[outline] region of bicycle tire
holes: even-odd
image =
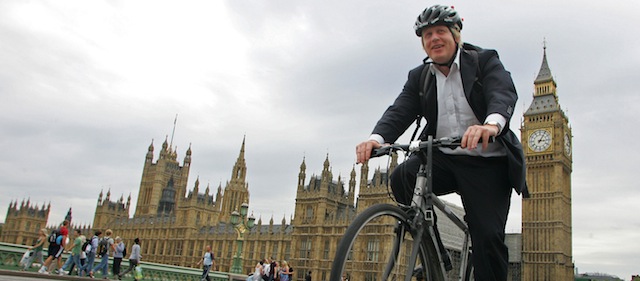
[[[444,280],[436,248],[427,233],[423,234],[423,238],[419,245],[413,245],[415,230],[411,228],[410,216],[398,206],[387,204],[377,204],[368,208],[358,215],[348,227],[337,248],[331,270],[330,281],[340,281],[343,275],[350,276],[349,280],[411,280],[413,276],[408,276],[407,272],[411,272],[417,267],[423,267],[425,280],[434,281]],[[417,258],[415,264],[411,266],[406,264],[407,260],[411,255],[412,250],[417,252]]]

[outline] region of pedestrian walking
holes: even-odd
[[[215,264],[215,260],[214,255],[211,250],[211,246],[207,245],[205,248],[205,253],[203,254],[203,258],[196,264],[198,265],[202,264],[203,266],[203,271],[201,279],[201,281],[205,280],[210,281],[209,273],[211,269]]]
[[[129,267],[126,271],[122,272],[117,275],[118,279],[118,280],[122,280],[122,276],[136,269],[140,262],[142,257],[141,255],[141,251],[140,242],[139,238],[135,238],[134,241],[134,245],[133,245],[131,250],[131,254],[129,257]],[[138,280],[134,271],[134,280]]]
[[[113,264],[112,271],[114,276],[118,276],[120,272],[121,263],[123,258],[125,254],[126,246],[124,242],[123,243],[121,237],[117,236],[115,239],[115,250],[113,256]]]
[[[33,251],[31,255],[25,263],[24,266],[23,271],[25,271],[29,269],[33,263],[35,261],[39,261],[42,266],[44,263],[43,255],[42,253],[44,244],[47,239],[47,229],[43,228],[44,229],[40,229],[38,233],[38,237],[36,242],[33,246],[28,248],[29,251]]]

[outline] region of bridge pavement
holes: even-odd
[[[86,281],[91,279],[85,277],[71,276],[67,275],[47,274],[42,274],[35,272],[24,271],[10,270],[0,269],[0,281],[29,281],[60,280],[82,280]]]

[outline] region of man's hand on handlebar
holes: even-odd
[[[474,125],[469,127],[464,134],[461,143],[461,147],[473,150],[477,148],[479,142],[482,141],[482,148],[483,150],[487,148],[491,137],[496,137],[500,129],[495,125]]]
[[[374,140],[367,140],[357,145],[356,148],[357,164],[361,164],[367,161],[371,158],[371,154],[373,149],[379,148],[383,145]]]

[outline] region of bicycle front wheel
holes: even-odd
[[[386,204],[378,204],[368,208],[357,216],[347,229],[337,248],[331,271],[330,281],[353,280],[411,280],[416,273],[422,276],[423,280],[444,280],[437,252],[428,234],[423,234],[423,239],[415,239],[416,230],[412,228],[411,218],[406,212],[397,206]]]

